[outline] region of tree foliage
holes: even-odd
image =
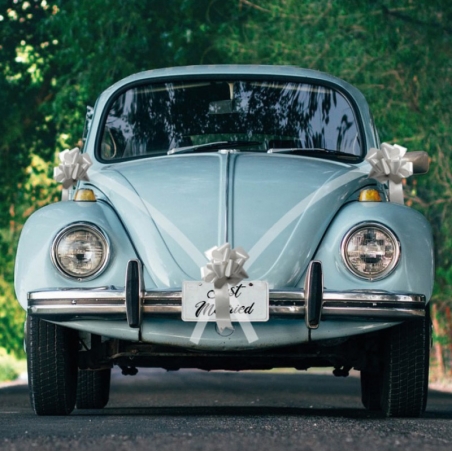
[[[316,69],[337,75],[360,88],[368,99],[383,141],[396,142],[412,150],[425,149],[431,156],[433,166],[429,175],[408,179],[406,191],[409,203],[424,213],[432,224],[436,241],[437,283],[435,298],[450,300],[452,293],[452,235],[452,176],[451,167],[452,151],[448,135],[451,124],[452,3],[447,0],[375,0],[371,2],[328,0],[229,0],[131,0],[120,2],[113,0],[3,0],[0,4],[0,107],[1,154],[0,181],[3,187],[0,211],[1,287],[0,311],[6,311],[4,297],[13,295],[4,285],[12,284],[14,248],[24,219],[42,204],[56,199],[59,190],[50,178],[57,152],[78,144],[82,133],[86,105],[93,105],[100,92],[116,81],[134,72],[160,67],[196,64],[227,63],[286,64]]]

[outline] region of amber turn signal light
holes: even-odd
[[[360,202],[380,202],[382,201],[381,196],[378,190],[374,189],[365,189],[360,192],[359,199]]]
[[[74,201],[81,202],[95,202],[96,200],[95,194],[94,194],[93,190],[89,189],[78,189],[75,194],[74,197]]]

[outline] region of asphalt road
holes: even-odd
[[[337,378],[327,375],[314,375],[303,372],[289,374],[180,371],[141,370],[136,377],[114,375],[110,400],[105,410],[76,410],[69,417],[39,417],[33,414],[29,404],[27,387],[23,385],[0,388],[0,450],[452,450],[452,394],[430,391],[427,411],[422,419],[386,419],[377,414],[368,412],[361,407],[359,379],[355,377]]]

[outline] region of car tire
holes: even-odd
[[[384,346],[384,369],[382,378],[381,401],[381,407],[386,417],[419,417],[425,410],[427,401],[430,347],[431,341],[431,326],[429,312],[427,309],[425,318],[400,324],[388,330]]]
[[[381,411],[381,387],[382,381],[381,374],[375,372],[365,371],[361,371],[360,375],[361,385],[361,393],[362,403],[365,408],[371,411]]]
[[[27,317],[26,344],[29,390],[31,405],[37,415],[69,415],[75,407],[77,383],[77,369],[78,335],[76,331],[40,319],[32,316]]]
[[[100,370],[78,370],[78,380],[76,405],[78,409],[101,409],[105,407],[109,400],[111,373],[111,369],[104,369]]]

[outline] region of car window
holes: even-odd
[[[280,148],[325,149],[344,152],[356,156],[361,156],[359,134],[353,109],[345,97],[335,90],[321,86],[290,82],[236,81],[207,81],[188,83],[165,83],[140,86],[124,91],[111,104],[102,132],[102,141],[99,151],[101,160],[117,160],[167,154],[170,149],[221,141],[260,142],[251,146],[244,146],[242,150],[266,152],[270,149]]]

